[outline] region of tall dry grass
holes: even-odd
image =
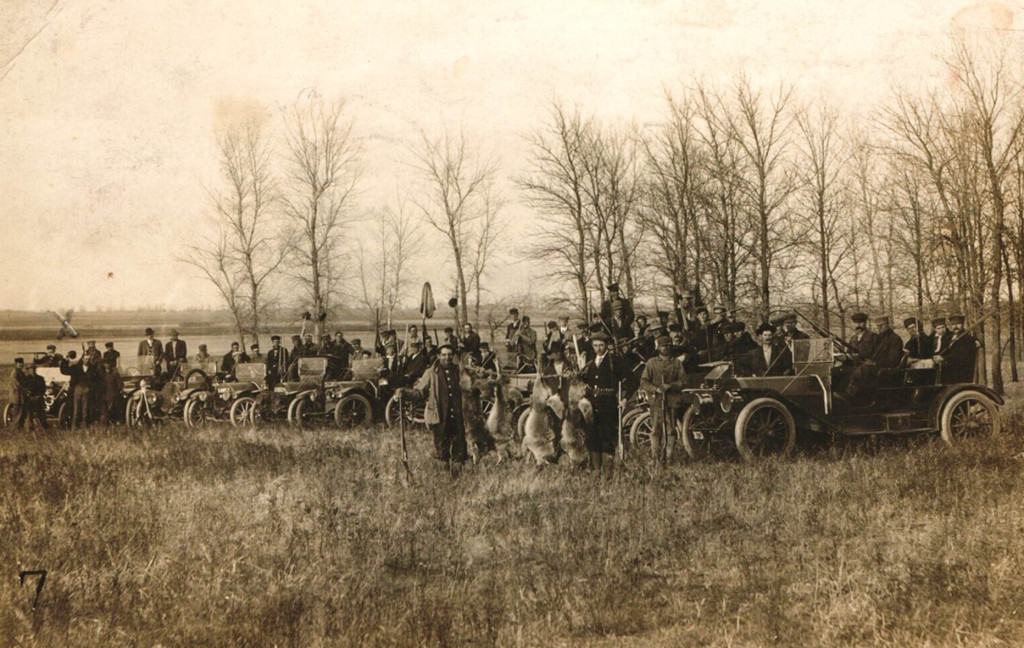
[[[537,470],[519,462],[469,467],[455,479],[428,459],[430,442],[423,432],[412,435],[413,484],[405,488],[398,479],[396,434],[379,427],[345,435],[329,429],[300,433],[280,427],[248,432],[218,427],[194,433],[176,424],[138,432],[119,429],[5,435],[0,447],[0,646],[406,646],[695,645],[866,646],[1024,645],[1024,439],[1013,431],[952,450],[929,438],[810,451],[793,460],[747,465],[731,460],[677,465],[660,474],[642,459],[633,460],[610,482],[559,467]],[[18,587],[20,569],[50,570],[36,610],[31,610],[34,582]]]

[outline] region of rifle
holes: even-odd
[[[794,314],[806,323],[811,326],[813,330],[824,337],[826,337],[838,342],[844,349],[848,353],[857,353],[857,349],[853,345],[813,322],[794,309]]]
[[[411,481],[412,477],[408,461],[408,453],[406,435],[406,426],[403,390],[399,388],[398,395],[398,401],[400,425],[401,461],[407,482]]]
[[[618,382],[617,404],[618,420],[618,458],[621,462],[624,458],[624,449],[623,426],[622,386],[623,380]]]

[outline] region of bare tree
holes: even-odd
[[[243,344],[248,334],[257,344],[273,302],[269,288],[273,277],[280,267],[288,248],[288,238],[282,234],[280,224],[271,209],[277,199],[274,179],[270,170],[271,150],[265,139],[263,129],[259,121],[251,120],[219,135],[218,144],[223,189],[208,191],[214,208],[215,237],[190,248],[184,261],[202,270],[204,275],[216,286],[232,313]]]
[[[409,274],[410,266],[422,251],[423,238],[409,208],[406,196],[398,195],[395,206],[386,206],[373,216],[373,231],[370,245],[365,245],[362,238],[358,244],[359,276],[363,303],[372,311],[380,310],[390,328],[395,309],[411,285]]]
[[[473,281],[482,278],[491,255],[489,249],[482,255],[477,254],[481,244],[488,248],[493,245],[493,239],[483,233],[495,225],[499,203],[493,194],[498,164],[492,159],[483,158],[468,145],[463,132],[453,135],[447,130],[440,138],[432,139],[422,133],[420,146],[413,150],[414,166],[426,185],[425,197],[415,202],[433,228],[443,235],[448,245],[454,267],[456,287],[462,322],[469,321],[468,294]]]
[[[359,162],[360,146],[353,133],[353,122],[344,116],[344,101],[326,102],[313,93],[292,105],[286,113],[288,158],[286,190],[283,197],[284,212],[294,229],[290,253],[292,276],[300,287],[304,304],[314,312],[317,332],[321,332],[320,313],[329,316],[336,299],[340,296],[340,285],[346,258],[343,246],[339,245],[344,227],[352,217],[352,201],[361,172]]]
[[[790,143],[789,125],[790,121],[789,109],[793,93],[792,86],[780,85],[772,95],[754,87],[746,77],[740,77],[734,88],[732,106],[724,107],[723,113],[744,154],[743,190],[746,195],[747,208],[754,225],[755,241],[752,252],[759,265],[758,269],[761,316],[767,319],[770,313],[771,299],[771,279],[773,258],[783,249],[794,246],[794,241],[786,230],[786,219],[782,207],[796,187],[793,171],[786,157]]]
[[[843,180],[846,153],[838,134],[839,113],[828,101],[819,101],[814,109],[805,107],[796,117],[800,133],[798,166],[802,171],[800,196],[808,228],[813,236],[807,238],[806,244],[816,261],[816,289],[821,301],[822,322],[826,328],[830,328],[830,291],[838,298],[837,271],[850,251],[842,217],[847,211],[848,196]]]
[[[547,277],[571,283],[577,292],[576,304],[582,317],[589,320],[591,308],[588,284],[591,274],[589,247],[589,232],[592,224],[591,214],[586,208],[584,159],[591,121],[582,117],[578,108],[570,110],[558,104],[552,104],[547,122],[527,137],[530,153],[527,171],[516,179],[529,204],[545,214],[547,222],[530,234],[524,253],[531,258],[543,262]]]

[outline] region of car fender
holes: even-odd
[[[987,386],[968,383],[960,383],[962,384],[950,385],[946,387],[936,395],[929,409],[928,420],[933,421],[936,429],[940,428],[940,422],[939,418],[945,405],[951,397],[964,391],[978,391],[993,400],[997,406],[1001,406],[1005,404],[1004,398]]]

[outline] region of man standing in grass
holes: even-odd
[[[454,360],[454,350],[451,345],[444,344],[439,347],[438,362],[423,375],[417,383],[414,391],[425,400],[424,420],[434,434],[435,458],[452,466],[463,464],[467,457],[467,449],[462,399],[463,388],[461,370]]]
[[[648,395],[652,427],[652,445],[653,457],[660,466],[672,459],[675,441],[675,427],[670,424],[666,430],[665,409],[665,392],[673,388],[680,388],[684,386],[685,374],[682,364],[672,357],[671,339],[667,336],[661,336],[656,341],[658,355],[647,360],[641,379],[640,387]]]
[[[610,476],[613,469],[614,456],[618,444],[619,408],[623,404],[619,403],[620,383],[625,379],[625,367],[623,362],[609,351],[610,336],[600,330],[591,337],[595,357],[583,369],[580,376],[587,386],[594,408],[594,423],[587,432],[586,443],[592,467]]]

